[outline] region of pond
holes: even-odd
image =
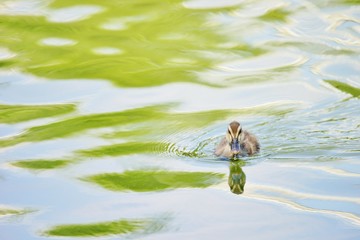
[[[360,2],[355,0],[306,1],[294,0],[249,1],[245,0],[208,1],[202,0],[173,0],[169,1],[141,0],[126,1],[108,0],[99,1],[89,0],[2,0],[0,7],[0,239],[158,239],[314,239],[360,239]],[[226,133],[228,124],[234,120],[240,121],[243,127],[258,137],[262,151],[253,156],[232,160],[214,156],[214,149]]]

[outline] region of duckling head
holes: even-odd
[[[234,121],[229,124],[227,134],[226,132],[226,137],[227,141],[230,146],[232,155],[235,156],[239,154],[241,150],[240,149],[240,142],[242,138],[242,127],[240,123],[236,121]]]

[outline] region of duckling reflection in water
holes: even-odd
[[[243,129],[240,123],[236,121],[232,121],[229,125],[225,136],[216,148],[215,155],[230,158],[241,156],[250,156],[260,151],[260,145],[256,137],[252,134]]]
[[[230,161],[230,167],[229,165],[230,171],[228,179],[228,183],[231,191],[232,192],[235,194],[241,194],[244,192],[244,188],[246,181],[246,176],[242,169],[242,167],[244,164],[244,162],[240,160],[238,161]]]

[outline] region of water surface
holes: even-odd
[[[211,1],[196,0],[76,1],[4,0],[0,5],[0,239],[117,239],[122,238],[145,239],[296,239],[358,239],[360,235],[360,107],[360,8],[358,1],[335,0],[331,1],[247,1],[243,0]],[[242,121],[243,128],[258,136],[262,149],[258,155],[232,161],[215,157],[213,150],[224,134],[228,123],[234,120]]]

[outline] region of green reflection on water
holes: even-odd
[[[0,207],[0,217],[10,215],[19,215],[26,214],[32,212],[34,212],[34,210],[28,209],[17,209],[5,207]]]
[[[278,8],[267,11],[264,15],[263,14],[260,18],[261,20],[268,21],[285,21],[288,16],[291,13],[289,12],[279,8]]]
[[[114,132],[103,134],[102,137],[107,139],[120,138],[129,138],[129,137],[133,138],[135,137],[147,135],[152,133],[154,130],[142,128],[141,129],[129,130],[114,131]]]
[[[347,84],[346,83],[334,80],[326,80],[324,81],[330,84],[334,87],[343,92],[350,94],[355,97],[360,97],[360,88],[357,88]]]
[[[84,150],[80,150],[76,152],[82,156],[89,157],[115,156],[119,156],[124,155],[144,153],[157,152],[162,152],[166,151],[168,145],[167,143],[155,142],[128,142],[126,143],[116,144],[105,146],[99,147],[94,149]]]
[[[222,182],[225,176],[224,174],[208,172],[188,172],[166,171],[145,171],[138,170],[134,171],[127,171],[123,173],[107,173],[95,175],[83,178],[83,180],[95,183],[109,190],[116,191],[133,191],[137,192],[160,191],[168,189],[185,188],[205,188],[218,183]]]
[[[20,214],[23,212],[19,210],[9,209],[4,208],[0,208],[0,216],[5,215]]]
[[[159,106],[127,110],[122,112],[117,112],[101,114],[95,114],[76,117],[53,123],[30,128],[25,132],[19,135],[0,141],[0,147],[9,146],[24,142],[34,142],[63,137],[80,132],[85,130],[124,124],[134,123],[144,121],[161,116],[161,112],[159,112]]]
[[[66,160],[46,160],[40,159],[42,160],[31,160],[19,161],[11,163],[13,165],[17,167],[35,170],[43,170],[59,168],[64,167],[70,163],[70,161]]]
[[[107,1],[77,1],[75,6],[73,1],[53,1],[50,6],[54,10],[60,7],[73,7],[82,4],[87,5],[98,6],[105,10],[79,21],[69,22],[51,22],[44,16],[0,16],[0,30],[4,36],[0,40],[0,44],[16,54],[15,57],[2,63],[3,67],[15,66],[24,71],[43,77],[57,79],[106,79],[119,86],[128,87],[141,87],[165,84],[172,82],[199,82],[194,72],[213,66],[218,60],[201,52],[211,50],[227,51],[232,48],[219,46],[224,42],[225,37],[217,34],[213,27],[206,25],[208,13],[204,11],[185,8],[181,5],[182,1],[135,1],[125,1],[109,0]],[[43,41],[50,38],[58,38],[72,41],[72,44],[48,44]],[[243,51],[238,56],[259,53],[258,49],[248,48],[246,44],[239,43]],[[116,49],[115,53],[106,54],[96,53],[96,49],[105,48]],[[235,50],[239,46],[233,46]]]
[[[55,104],[53,105],[0,105],[0,123],[16,123],[35,119],[49,117],[68,113],[73,112],[76,108],[76,106],[72,104]]]
[[[344,3],[351,4],[360,4],[360,0],[343,0]]]
[[[52,228],[44,233],[45,235],[56,236],[81,237],[90,237],[111,235],[115,235],[131,233],[135,232],[141,229],[145,228],[149,221],[143,220],[118,220],[120,221],[103,222],[99,223],[87,224],[76,224],[62,225],[56,226]]]

